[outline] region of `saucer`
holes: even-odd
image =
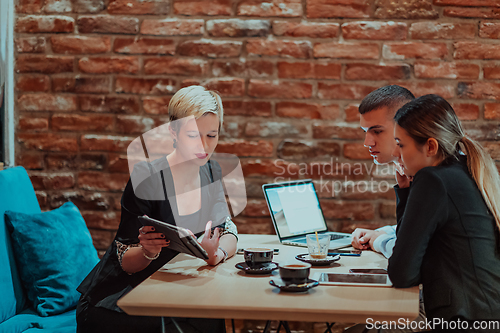
[[[325,257],[327,258],[321,259],[317,259],[311,258],[309,254],[305,253],[306,254],[300,254],[295,257],[298,260],[309,263],[314,266],[327,266],[340,259],[340,255],[330,256]]]
[[[319,282],[315,280],[309,279],[308,279],[306,283],[298,285],[294,284],[287,285],[279,278],[268,281],[271,285],[276,287],[283,291],[292,292],[305,292],[314,287],[318,286]]]
[[[244,271],[248,274],[269,274],[274,270],[278,268],[278,264],[273,262],[268,263],[264,263],[254,267],[249,267],[246,262],[242,262],[237,264],[236,263],[235,267]]]

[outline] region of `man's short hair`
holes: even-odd
[[[360,114],[364,114],[373,110],[378,109],[382,107],[386,107],[390,109],[397,107],[398,109],[405,104],[412,100],[416,97],[407,89],[403,87],[396,85],[388,85],[375,90],[366,96],[362,101],[358,109]],[[398,110],[395,108],[394,113]]]

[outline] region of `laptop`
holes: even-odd
[[[350,246],[352,237],[350,233],[330,232],[329,233],[314,185],[311,179],[265,184],[262,187],[271,216],[275,230],[282,244],[307,247],[306,236],[308,234],[316,232],[330,235],[331,240],[330,245],[330,249],[335,249]]]

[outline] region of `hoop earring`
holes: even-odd
[[[174,138],[173,144],[173,148],[176,149],[177,147],[177,142]]]

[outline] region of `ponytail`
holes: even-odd
[[[462,146],[461,149],[467,156],[467,163],[469,171],[476,183],[484,199],[486,204],[496,221],[497,228],[500,232],[500,176],[493,160],[480,144],[464,135],[459,142]]]

